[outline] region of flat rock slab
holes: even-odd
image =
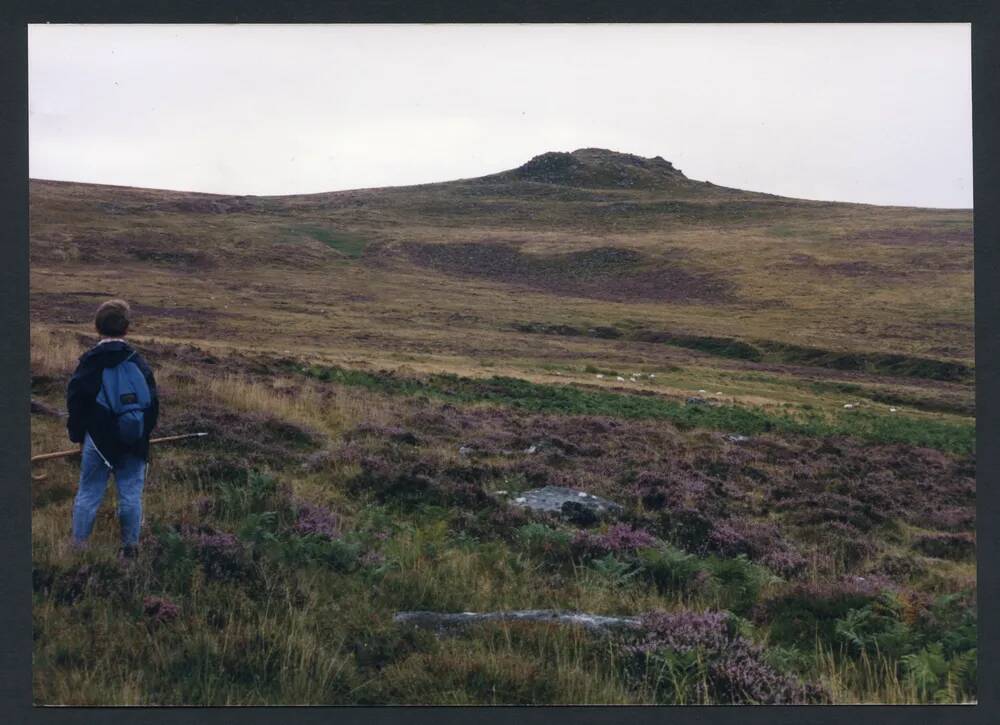
[[[590,511],[599,516],[620,513],[623,508],[614,502],[601,497],[571,488],[552,486],[546,486],[522,493],[511,499],[511,504],[537,511],[560,513],[564,512],[564,505],[569,504],[569,508],[577,510],[581,507]]]
[[[453,613],[422,611],[402,611],[394,614],[394,623],[405,624],[424,629],[431,629],[439,633],[444,633],[461,629],[476,624],[490,622],[528,622],[580,626],[590,631],[601,632],[624,629],[634,629],[640,626],[640,618],[627,616],[620,617],[554,610],[517,610],[501,612],[469,612]]]
[[[702,398],[703,397],[694,396],[686,398],[685,405],[688,406],[702,406],[715,407],[719,405],[719,401]]]

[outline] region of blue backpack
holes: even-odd
[[[109,411],[116,421],[116,429],[119,441],[126,446],[133,445],[141,440],[145,429],[145,411],[151,406],[151,394],[144,376],[136,363],[130,359],[136,354],[133,352],[127,359],[117,365],[103,370],[101,389],[97,397],[97,403]]]

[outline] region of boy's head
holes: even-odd
[[[103,337],[121,337],[125,335],[129,326],[131,309],[126,301],[119,299],[112,299],[101,304],[96,313],[95,320],[95,326],[98,333]]]

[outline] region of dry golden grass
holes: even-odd
[[[334,436],[361,420],[384,425],[390,424],[395,416],[391,403],[384,397],[365,390],[341,389],[332,393],[320,390],[319,386],[276,377],[267,382],[253,381],[234,375],[228,375],[193,385],[226,407],[237,410],[267,414],[283,420],[321,430]]]
[[[74,370],[79,357],[84,351],[83,346],[64,331],[58,331],[46,325],[36,324],[31,326],[30,349],[30,362],[32,373],[36,375],[60,378],[69,374]]]
[[[281,382],[276,380],[268,384],[248,381],[236,376],[228,375],[223,377],[213,378],[198,385],[205,393],[230,409],[268,414],[291,422],[318,427],[326,427],[327,422],[322,397],[312,386],[291,393],[285,389]]]

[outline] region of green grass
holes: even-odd
[[[367,240],[355,235],[325,228],[306,228],[305,230],[310,236],[352,259],[360,258],[368,244]]]
[[[715,356],[734,359],[747,360],[756,362],[761,360],[763,356],[762,352],[752,345],[736,339],[705,336],[683,335],[664,333],[637,333],[635,339],[643,341],[660,342],[673,346],[696,350]]]

